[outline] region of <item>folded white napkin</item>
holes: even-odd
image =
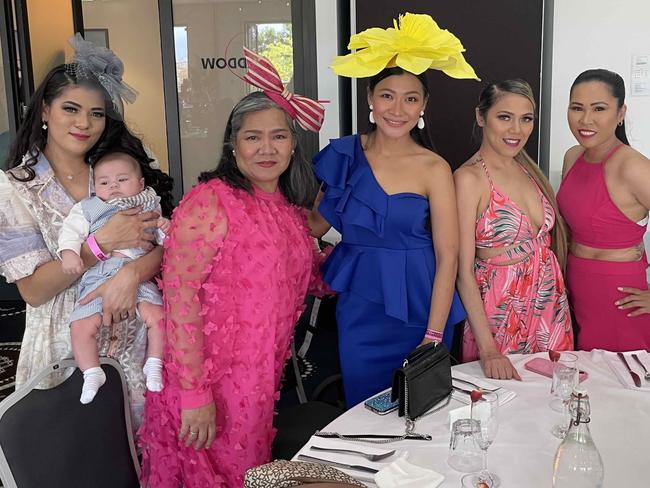
[[[606,362],[621,384],[626,388],[639,391],[650,391],[650,383],[644,379],[644,372],[640,365],[630,356],[635,353],[650,372],[650,355],[644,350],[637,350],[623,353],[628,364],[633,371],[638,374],[641,380],[641,387],[636,387],[630,374],[625,366],[615,352],[603,351],[602,352]]]
[[[362,456],[355,454],[329,452],[309,449],[312,446],[340,449],[346,449],[360,451],[369,454],[383,454],[394,449],[379,448],[362,442],[353,442],[336,439],[324,438],[313,436],[307,444],[302,448],[298,454],[317,458],[325,462],[332,462],[350,465],[363,466],[380,470],[396,459],[400,451],[396,451],[395,454],[377,462],[370,461]],[[337,466],[333,466],[360,481],[374,481],[374,473],[354,469],[347,469]],[[298,460],[310,461],[307,459],[302,459],[298,458]]]
[[[470,405],[466,405],[449,411],[449,423],[450,433],[453,424],[456,420],[463,419],[467,419],[471,418],[471,409]]]
[[[444,480],[444,476],[441,474],[429,469],[414,465],[403,458],[399,458],[375,474],[374,480],[379,488],[437,488]]]
[[[500,386],[485,379],[472,376],[452,369],[452,380],[454,386],[470,391],[474,389],[471,385],[458,381],[453,381],[456,378],[468,381],[481,388],[485,388],[491,390]],[[495,392],[498,396],[499,400],[499,405],[501,406],[515,398],[517,394],[513,391],[502,387]],[[471,401],[469,394],[454,389],[451,397],[463,403],[469,404]]]

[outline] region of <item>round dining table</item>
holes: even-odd
[[[589,352],[577,351],[579,369],[588,373],[588,378],[581,384],[587,389],[591,407],[591,421],[589,425],[593,439],[602,457],[605,473],[604,486],[608,488],[623,488],[650,487],[650,383],[645,379],[639,365],[627,358],[632,368],[640,374],[641,388],[634,388],[623,375],[628,373],[620,364],[618,376],[614,371],[617,358],[614,353],[598,350]],[[553,460],[561,440],[551,434],[552,427],[561,420],[561,415],[550,408],[549,404],[553,398],[550,393],[551,378],[526,370],[524,364],[534,357],[548,357],[547,352],[531,355],[509,355],[510,359],[521,375],[522,381],[510,380],[488,380],[497,387],[514,392],[516,396],[499,408],[498,435],[488,451],[488,468],[501,478],[503,488],[552,488]],[[405,452],[410,463],[436,471],[445,477],[440,487],[460,487],[463,473],[457,472],[447,464],[450,436],[450,411],[464,406],[460,401],[453,399],[446,408],[421,418],[416,422],[415,431],[431,435],[432,441],[404,440],[382,445],[356,442],[361,450],[366,446],[396,449],[401,455]],[[361,403],[341,415],[322,430],[344,434],[402,434],[406,423],[395,411],[385,415],[379,415],[370,411]],[[479,361],[454,366],[452,371],[459,371],[476,378],[484,378]],[[309,447],[315,436],[297,453],[318,456]],[[641,359],[650,369],[650,353],[640,352]],[[358,478],[369,486],[377,486],[365,475]]]

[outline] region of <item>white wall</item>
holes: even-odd
[[[578,74],[589,68],[605,68],[619,73],[625,81],[627,95],[626,100],[628,108],[626,120],[627,135],[633,147],[650,157],[650,97],[630,96],[632,54],[650,54],[650,2],[646,0],[620,0],[616,2],[609,0],[555,0],[554,4],[551,112],[550,147],[550,179],[556,189],[559,185],[564,154],[567,149],[577,143],[570,132],[566,118],[570,85]]]
[[[338,24],[337,15],[337,2],[330,0],[315,0],[316,33],[318,85],[318,94],[319,100],[329,101],[323,104],[326,110],[324,123],[319,135],[319,144],[321,149],[329,143],[329,139],[340,137],[338,78],[329,67],[333,58],[337,55]]]

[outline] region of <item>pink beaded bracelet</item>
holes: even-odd
[[[443,338],[443,334],[442,332],[430,329],[427,329],[425,333],[425,338],[432,340],[432,341],[441,342]]]
[[[90,250],[96,258],[100,261],[105,261],[110,258],[102,251],[95,238],[94,234],[90,234],[86,240],[86,242]]]

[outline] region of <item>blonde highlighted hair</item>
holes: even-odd
[[[556,221],[551,233],[552,242],[551,246],[563,271],[565,271],[568,248],[568,232],[563,219],[560,214],[554,192],[548,180],[535,162],[523,148],[514,158],[528,172],[552,206],[556,216]],[[532,89],[526,81],[518,79],[490,83],[480,94],[477,109],[482,118],[486,118],[487,112],[499,99],[507,94],[514,94],[522,96],[529,100],[536,112],[536,104]]]

